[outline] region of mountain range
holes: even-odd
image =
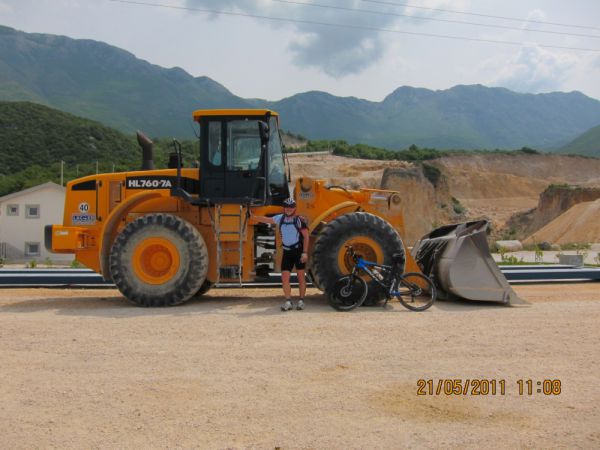
[[[195,77],[179,68],[164,68],[137,58],[129,52],[104,43],[90,40],[77,40],[62,36],[21,32],[7,27],[0,27],[0,100],[36,102],[109,125],[127,133],[140,129],[152,136],[173,137],[193,137],[191,114],[194,109],[264,107],[274,109],[281,114],[283,128],[311,139],[341,139],[394,149],[405,148],[412,144],[424,147],[474,149],[511,149],[525,146],[547,150],[557,150],[591,128],[600,124],[600,102],[579,92],[536,94],[521,94],[502,88],[492,88],[479,85],[460,85],[449,89],[434,91],[420,88],[400,87],[379,103],[352,97],[338,97],[322,92],[305,92],[277,101],[243,98],[235,95],[219,83],[207,77]]]

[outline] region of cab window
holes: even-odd
[[[221,141],[221,122],[208,122],[208,161],[214,166],[221,166],[222,163],[221,158],[221,150],[222,146]]]
[[[227,135],[227,170],[240,171],[256,170],[259,166],[261,150],[261,145],[259,131],[257,121],[251,120],[236,120],[228,122]]]

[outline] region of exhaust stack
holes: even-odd
[[[155,168],[153,158],[153,142],[148,137],[138,130],[136,133],[138,143],[142,149],[142,166],[141,170],[152,170]]]

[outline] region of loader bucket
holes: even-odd
[[[412,254],[425,274],[433,279],[438,289],[438,297],[442,299],[452,299],[509,303],[525,303],[513,290],[491,256],[487,242],[486,233],[489,221],[481,220],[453,225],[444,226],[436,229],[421,238],[414,246]]]

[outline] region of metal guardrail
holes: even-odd
[[[600,268],[586,267],[579,268],[570,266],[558,265],[542,265],[520,266],[499,266],[502,272],[510,284],[529,283],[545,283],[566,282],[589,281],[600,281]]]
[[[88,287],[113,288],[114,284],[104,281],[100,275],[88,269],[0,269],[0,287]],[[510,284],[594,281],[600,281],[600,268],[593,268],[589,267],[577,268],[561,265],[520,265],[515,266],[498,266]],[[262,282],[256,283],[244,283],[241,287],[249,288],[254,287],[276,287],[281,285],[281,274],[271,273],[269,278]],[[291,277],[292,284],[296,282],[295,277]],[[230,287],[240,287],[236,284]]]

